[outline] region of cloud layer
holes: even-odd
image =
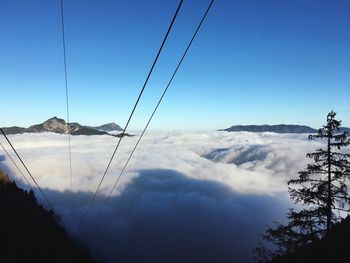
[[[114,258],[116,262],[249,262],[252,256],[251,251],[256,244],[258,233],[263,231],[266,224],[273,218],[281,218],[281,211],[285,210],[284,202],[268,196],[242,195],[234,193],[230,187],[214,181],[193,179],[172,170],[161,170],[146,170],[140,171],[140,176],[136,178],[122,191],[121,195],[115,197],[109,202],[106,210],[92,229],[88,226],[80,237],[89,241],[95,254],[107,259]],[[106,229],[105,225],[114,226]]]
[[[271,193],[280,192],[285,190],[284,182],[306,165],[305,154],[320,146],[320,143],[307,141],[306,135],[282,135],[270,133],[255,134],[251,133],[203,132],[153,132],[146,135],[139,148],[136,152],[122,181],[119,190],[132,179],[142,169],[172,169],[185,174],[191,178],[215,180],[227,184],[236,191],[242,193]],[[14,135],[10,137],[29,168],[42,186],[62,191],[70,190],[68,160],[67,136],[48,133],[36,134]],[[73,175],[73,191],[94,191],[98,181],[102,175],[115,146],[117,138],[106,136],[73,136],[72,141]],[[138,137],[125,137],[107,175],[104,189],[108,192],[108,187],[122,168],[137,138]],[[3,145],[7,144],[2,139]]]
[[[152,262],[249,262],[251,256],[250,251],[256,244],[257,236],[264,228],[275,220],[283,220],[283,216],[289,204],[286,195],[286,181],[306,166],[305,154],[321,146],[321,142],[309,142],[306,135],[296,135],[265,133],[258,134],[242,132],[238,133],[218,132],[152,132],[146,135],[101,217],[96,222],[92,231],[88,231],[91,226],[90,222],[98,212],[105,193],[109,192],[111,186],[127,158],[137,137],[125,138],[108,173],[97,202],[83,227],[78,224],[101,177],[116,143],[116,139],[108,136],[72,136],[73,178],[73,190],[74,210],[70,207],[70,179],[68,175],[68,157],[67,136],[49,133],[16,135],[9,137],[39,183],[43,187],[67,227],[73,235],[77,236],[87,243],[97,257],[106,259],[110,262],[129,262],[147,259]],[[0,154],[0,166],[20,181],[20,176],[7,158]]]

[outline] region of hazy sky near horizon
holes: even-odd
[[[314,0],[300,1],[216,0],[211,11],[150,127],[154,129],[214,129],[225,128],[234,124],[275,124],[280,123],[305,124],[317,128],[325,122],[326,112],[335,110],[345,126],[350,126],[350,15],[350,1],[334,1]],[[101,124],[112,121],[124,125],[145,79],[167,28],[178,4],[177,0],[121,1],[105,0],[65,0],[65,13],[69,91],[70,95],[71,120],[90,125]],[[1,127],[14,125],[25,126],[41,122],[53,116],[66,117],[62,43],[60,23],[60,0],[2,0],[0,11],[0,53]],[[134,129],[142,128],[170,77],[199,20],[210,0],[185,0],[178,17],[130,127]]]

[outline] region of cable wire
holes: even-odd
[[[39,200],[39,194],[38,196],[36,191],[27,178],[17,164],[6,149],[0,141],[0,145],[3,150],[8,157],[11,161],[18,171],[22,176],[25,180],[30,189],[36,194],[36,198],[40,201],[41,201],[41,197]]]
[[[9,158],[13,164],[25,180],[28,185],[32,188],[32,187],[27,178],[23,173],[11,156],[1,142],[0,141],[0,145],[5,153]]]
[[[65,32],[64,11],[64,5],[63,0],[61,0],[60,3],[61,19],[62,41],[63,52],[64,72],[65,85],[66,105],[67,119],[68,139],[69,161],[70,186],[70,192],[71,206],[73,209],[73,183],[72,168],[72,164],[71,143],[71,133],[70,120],[69,99],[68,83],[67,68],[66,44]]]
[[[53,206],[52,205],[42,190],[39,185],[36,181],[34,177],[33,177],[31,173],[14,147],[7,136],[3,130],[3,129],[0,128],[0,130],[3,135],[4,136],[11,147],[27,172],[30,176],[33,181],[40,192],[44,198],[49,207],[53,210]]]
[[[164,45],[172,28],[183,2],[183,0],[180,0],[179,4],[166,33],[164,37],[161,45],[155,58],[147,76],[142,88],[136,101],[126,124],[116,146],[112,155],[110,159],[102,177],[95,192],[83,217],[81,221],[82,222],[84,221],[91,208],[92,205],[96,198],[96,196],[108,171],[116,153],[128,127],[129,124],[138,104],[142,95],[151,75],[160,55]]]
[[[148,121],[141,134],[133,149],[128,158],[112,188],[108,195],[105,199],[103,204],[96,218],[93,223],[93,226],[97,220],[98,217],[101,216],[102,212],[111,196],[117,185],[120,179],[128,165],[143,136],[148,127],[156,112],[158,108],[169,88],[182,63],[190,48],[195,38],[205,19],[214,1],[215,0],[212,0],[209,5],[205,12],[192,37],[186,48],[171,77],[167,85],[158,101],[158,102]]]

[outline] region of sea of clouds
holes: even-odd
[[[288,198],[286,182],[304,168],[309,161],[305,158],[305,154],[323,146],[320,141],[309,141],[306,134],[286,134],[209,131],[211,132],[153,131],[146,134],[112,196],[101,213],[101,207],[114,182],[138,138],[138,132],[133,133],[137,136],[124,138],[94,204],[85,221],[80,221],[85,212],[117,142],[118,138],[110,136],[72,136],[72,157],[73,193],[70,184],[67,136],[50,133],[11,135],[10,139],[34,176],[47,195],[64,224],[71,234],[89,248],[95,257],[111,262],[249,262],[253,259],[251,251],[257,244],[258,235],[275,221],[283,222],[287,210],[291,203]],[[5,154],[0,152],[0,169],[4,170],[14,178],[21,187],[27,187],[19,173]],[[2,137],[0,141],[10,153],[10,149]]]

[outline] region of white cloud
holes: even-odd
[[[217,247],[215,253],[222,252],[229,260],[232,255],[231,251],[239,254],[242,261],[247,261],[250,255],[246,255],[256,240],[257,235],[265,226],[283,215],[288,205],[286,199],[286,180],[296,176],[298,171],[304,168],[307,162],[305,155],[323,145],[319,142],[309,142],[306,134],[298,135],[265,133],[259,134],[242,132],[238,133],[218,132],[170,132],[150,132],[146,134],[121,181],[117,191],[105,211],[102,221],[98,221],[94,235],[85,234],[81,235],[98,256],[108,259],[115,259],[118,253],[123,261],[131,258],[133,254],[126,245],[116,249],[107,245],[104,240],[108,240],[119,243],[126,240],[131,247],[137,247],[148,240],[150,246],[158,246],[165,251],[174,247],[182,247],[186,238],[198,245],[192,247],[193,251],[214,245],[211,238],[222,236],[221,247]],[[67,136],[48,133],[42,134],[10,135],[11,140],[36,179],[45,190],[67,226],[73,232],[78,229],[76,224],[85,210],[93,192],[96,188],[118,139],[110,136],[72,136],[73,187],[75,206],[74,214],[70,209],[69,198],[70,182],[69,174]],[[110,168],[101,192],[107,193],[124,164],[137,139],[137,136],[124,139]],[[0,164],[16,177],[21,178],[6,157]],[[154,257],[155,262],[164,260],[162,253],[141,254],[146,257]],[[96,213],[97,206],[92,210],[92,215]],[[236,242],[242,239],[242,247]],[[198,254],[198,262],[203,257]],[[195,234],[193,224],[197,226]],[[202,252],[207,257],[213,256]],[[1,142],[6,145],[2,138]]]
[[[306,165],[305,154],[315,149],[320,144],[307,141],[304,135],[281,135],[270,133],[257,134],[251,133],[201,132],[153,132],[145,135],[124,176],[121,185],[125,185],[141,169],[172,169],[182,173],[192,178],[216,180],[230,186],[236,191],[243,193],[273,193],[283,191],[284,187],[283,182],[294,175]],[[14,135],[10,138],[29,168],[42,186],[57,190],[70,190],[68,160],[67,136],[48,133],[34,134]],[[117,138],[105,136],[72,136],[73,186],[73,191],[94,191],[117,142]],[[108,173],[105,186],[109,185],[120,171],[137,139],[137,136],[124,138]]]

